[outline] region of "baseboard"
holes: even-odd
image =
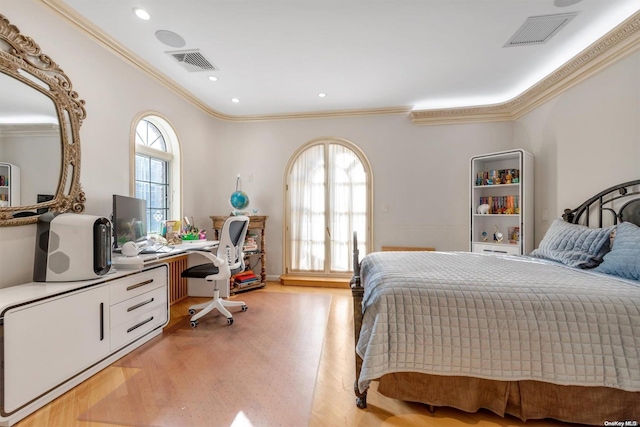
[[[302,275],[285,275],[280,275],[280,283],[285,286],[321,287],[330,288],[341,288],[348,289],[349,287],[350,278],[340,277],[337,278],[333,277],[301,276]]]

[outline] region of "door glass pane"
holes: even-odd
[[[366,240],[367,178],[363,165],[356,153],[344,145],[336,144],[329,144],[329,167],[330,231],[330,248],[331,258],[330,269],[334,272],[347,272],[352,270],[353,232],[357,231],[361,257],[365,255]]]
[[[291,215],[291,237],[292,271],[324,271],[325,257],[325,180],[324,149],[323,145],[316,145],[304,151],[296,160],[291,170],[289,178],[289,192]]]

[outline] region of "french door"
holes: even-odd
[[[287,207],[285,211],[287,216],[285,270],[287,274],[302,274],[325,275],[340,273],[347,274],[353,270],[353,231],[357,232],[360,257],[366,255],[370,237],[371,174],[367,159],[355,145],[347,141],[335,138],[313,140],[295,153],[290,162],[287,170],[286,199]]]

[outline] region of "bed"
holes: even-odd
[[[501,415],[510,414],[523,420],[551,418],[567,422],[601,425],[606,421],[640,421],[640,226],[640,184],[639,180],[614,186],[597,194],[575,209],[566,209],[562,219],[554,220],[538,248],[528,256],[478,254],[466,252],[374,252],[359,260],[357,237],[354,233],[354,274],[350,284],[354,300],[354,316],[356,379],[354,386],[357,405],[364,409],[370,381],[379,381],[378,392],[388,397],[427,404],[431,407],[448,406],[471,412],[484,408]]]

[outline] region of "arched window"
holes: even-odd
[[[133,196],[147,201],[147,233],[161,233],[164,221],[181,218],[180,155],[179,141],[175,132],[166,119],[154,114],[146,114],[136,120],[133,134],[134,156],[132,192]]]
[[[364,256],[368,251],[371,238],[371,223],[372,179],[370,166],[363,152],[350,142],[336,138],[324,138],[309,142],[295,153],[289,163],[286,173],[286,238],[285,273],[290,274],[311,274],[315,275],[346,274],[352,271],[353,231],[357,231],[360,255]]]

